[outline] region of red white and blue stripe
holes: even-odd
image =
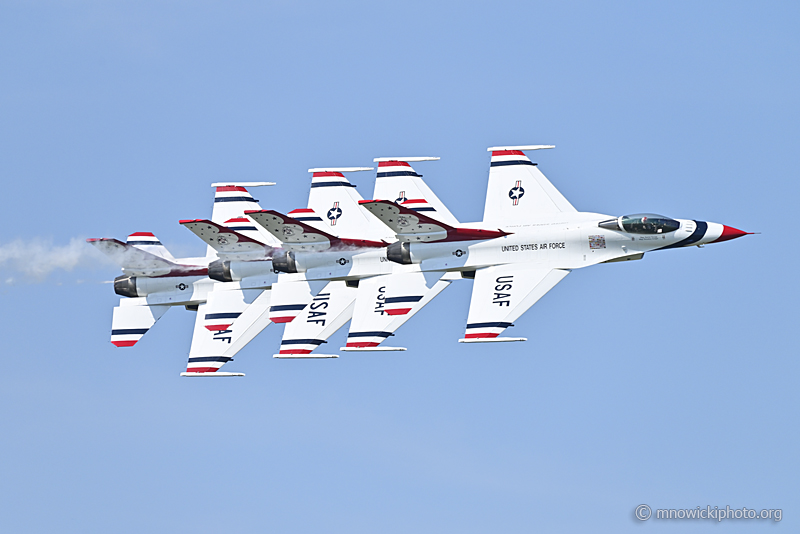
[[[537,164],[530,161],[523,151],[519,150],[497,150],[492,152],[490,167],[499,167],[521,165],[535,166]]]
[[[423,176],[415,172],[408,162],[402,161],[380,161],[378,164],[377,178],[390,177],[405,176],[420,177]]]
[[[469,339],[494,338],[498,337],[505,329],[514,325],[509,322],[481,322],[479,323],[475,323],[467,324],[466,329],[465,338]]]

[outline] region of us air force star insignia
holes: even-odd
[[[183,283],[178,283],[180,284],[176,285],[176,288],[182,291],[188,288],[188,285],[187,285]]]
[[[342,211],[339,206],[339,202],[334,202],[333,207],[327,211],[327,217],[331,222],[331,226],[335,226],[338,219],[342,216]]]
[[[341,258],[336,261],[338,264],[343,266],[348,263],[348,260],[344,258]]]
[[[398,226],[405,227],[410,225],[410,220],[406,217],[398,216],[397,218],[397,222]]]
[[[521,197],[524,196],[525,192],[521,185],[521,181],[516,181],[516,185],[509,191],[509,198],[511,198],[514,206],[517,206]]]
[[[466,254],[466,251],[460,250],[462,249],[458,249],[451,254],[455,255],[456,257],[460,257]]]

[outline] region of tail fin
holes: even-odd
[[[525,154],[523,150],[554,148],[550,145],[531,145],[510,147],[494,147],[487,149],[492,153],[483,223],[500,226],[526,223],[534,216],[563,212],[575,212],[576,210],[536,167]]]
[[[211,219],[215,223],[222,224],[231,219],[244,217],[245,210],[254,210],[261,209],[257,200],[253,198],[246,188],[246,186],[254,187],[257,186],[274,185],[274,183],[268,182],[222,182],[212,184],[215,189],[215,196]]]
[[[308,203],[308,208],[317,214],[320,219],[309,220],[310,225],[340,237],[365,239],[379,241],[388,236],[385,226],[381,224],[359,207],[359,201],[364,200],[352,184],[345,177],[343,172],[367,171],[374,168],[352,167],[348,168],[322,168],[308,169],[312,173],[312,180]]]
[[[373,197],[376,200],[388,200],[401,204],[411,201],[410,204],[417,204],[424,203],[424,206],[410,206],[426,208],[418,211],[423,211],[432,218],[452,226],[458,226],[458,221],[422,179],[422,175],[418,175],[408,162],[427,161],[434,161],[440,159],[436,157],[383,157],[373,159],[379,164]]]
[[[260,210],[259,200],[253,198],[246,187],[270,186],[275,184],[271,182],[219,182],[211,185],[216,189],[212,211],[211,221],[217,224],[224,225],[251,238],[273,246],[278,244],[270,235],[257,229],[243,214],[248,210]],[[208,246],[206,256],[213,259],[216,255],[213,248]],[[247,233],[250,231],[255,234]]]
[[[175,262],[175,259],[172,255],[153,233],[147,232],[135,232],[127,237],[126,243],[131,246],[148,253],[171,262]]]

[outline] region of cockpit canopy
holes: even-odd
[[[615,219],[599,222],[598,227],[614,230],[620,230],[628,233],[643,234],[661,234],[675,231],[680,228],[680,222],[673,219],[656,214],[647,213],[621,216]]]

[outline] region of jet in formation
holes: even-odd
[[[118,347],[133,347],[170,307],[181,306],[197,314],[184,377],[244,376],[219,370],[272,322],[285,325],[276,358],[335,358],[339,355],[316,352],[338,330],[350,321],[346,344],[340,351],[402,351],[406,348],[383,345],[398,329],[455,280],[472,280],[472,295],[462,343],[513,342],[527,339],[502,335],[526,311],[573,270],[598,264],[641,259],[646,252],[722,242],[748,234],[742,230],[712,222],[673,218],[647,213],[619,216],[577,211],[524,152],[555,147],[548,145],[490,147],[491,158],[484,214],[481,222],[460,223],[410,165],[437,157],[376,157],[377,173],[372,199],[363,199],[344,174],[375,170],[371,167],[323,168],[308,169],[312,176],[308,206],[285,213],[262,208],[247,189],[275,184],[268,182],[228,182],[212,184],[215,194],[211,218],[179,221],[208,245],[205,257],[175,259],[151,232],[135,232],[125,242],[108,238],[87,240],[122,266],[123,274],[114,280],[114,291],[122,297],[112,316],[111,342]]]

